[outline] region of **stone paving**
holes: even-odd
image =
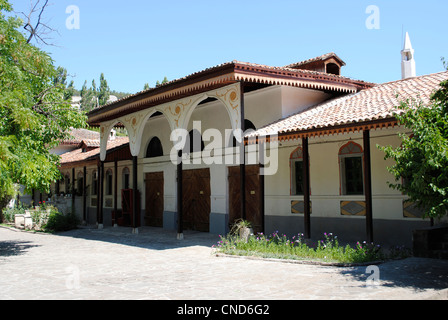
[[[414,258],[384,263],[371,270],[365,266],[351,267],[336,267],[225,257],[216,257],[210,247],[218,241],[218,237],[207,233],[185,232],[185,240],[176,240],[176,234],[155,228],[141,228],[139,234],[132,234],[128,228],[80,229],[55,235],[33,233],[0,227],[0,300],[72,300],[76,299],[89,300],[97,299],[108,300],[311,300],[341,299],[345,300],[448,299],[448,261]],[[374,276],[377,281],[367,281]]]

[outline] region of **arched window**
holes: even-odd
[[[341,179],[341,193],[344,195],[364,195],[364,180],[363,151],[361,146],[353,142],[349,142],[342,147],[339,152],[340,173]]]
[[[71,181],[70,176],[67,172],[67,174],[65,174],[64,183],[65,181],[65,192],[66,194],[70,194],[71,192]]]
[[[98,171],[96,170],[94,170],[92,174],[92,182],[91,187],[92,185],[91,191],[92,189],[92,195],[97,195],[98,193]]]
[[[246,119],[245,120],[245,132],[252,131],[250,130],[256,131],[256,127],[255,126],[250,120]],[[232,133],[232,137],[233,139],[231,140],[233,144],[231,145],[234,147],[236,147],[237,146],[237,142],[236,138],[235,138]]]
[[[301,147],[299,147],[291,154],[290,159],[291,184],[291,195],[304,195],[303,176],[303,151]]]
[[[202,136],[198,130],[194,129],[189,132],[189,140],[188,138],[183,149],[183,153],[189,154],[190,153],[203,151],[205,147],[202,137]]]
[[[123,169],[122,174],[122,188],[127,190],[128,188],[129,190],[130,182],[130,174],[129,167],[128,169],[127,167]]]
[[[113,176],[111,168],[106,171],[106,195],[112,195],[113,191]]]
[[[76,194],[79,196],[85,195],[84,194],[84,179],[83,172],[79,172],[77,176],[77,190]]]
[[[153,158],[163,156],[163,150],[161,142],[159,138],[157,137],[153,137],[150,141],[147,148],[146,153],[146,158]]]

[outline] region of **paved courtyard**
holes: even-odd
[[[84,299],[113,299],[128,300],[133,299],[166,300],[301,300],[342,299],[346,300],[367,299],[448,299],[448,261],[415,258],[385,263],[369,270],[365,267],[333,267],[213,256],[211,246],[219,240],[217,236],[204,233],[186,232],[184,241],[178,241],[174,233],[155,228],[142,228],[137,236],[128,228],[81,229],[54,235],[31,233],[0,227],[0,299],[55,299],[59,300]],[[376,278],[377,282],[367,281],[369,276]]]

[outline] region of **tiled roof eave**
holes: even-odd
[[[266,143],[276,141],[280,142],[284,141],[297,140],[303,138],[319,137],[345,133],[351,133],[360,132],[366,130],[373,130],[385,128],[392,128],[399,125],[397,120],[394,116],[382,119],[378,119],[369,121],[355,122],[337,125],[322,127],[316,127],[300,130],[287,130],[280,132],[254,136],[246,137],[246,145]]]
[[[139,111],[150,107],[179,99],[191,95],[210,90],[217,87],[226,85],[240,81],[273,85],[282,85],[300,87],[318,90],[327,90],[331,91],[349,93],[372,87],[375,84],[320,72],[296,69],[292,69],[284,67],[274,67],[244,62],[232,61],[234,62],[220,65],[177,80],[172,81],[159,87],[140,92],[92,111],[90,112],[88,121],[90,125],[96,125],[100,122],[111,120],[117,117]]]

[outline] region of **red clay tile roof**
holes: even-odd
[[[309,108],[298,113],[261,128],[251,134],[245,135],[248,137],[261,136],[266,136],[274,134],[284,134],[316,129],[366,122],[384,119],[393,118],[397,111],[396,106],[399,106],[401,101],[409,99],[420,99],[424,104],[428,104],[432,93],[438,89],[441,82],[448,79],[448,71],[433,74],[402,80],[381,84],[369,89],[366,89],[359,92],[331,100]]]
[[[194,90],[206,90],[207,85],[213,86],[224,85],[240,81],[252,83],[260,83],[270,85],[284,85],[300,87],[318,90],[328,90],[347,93],[352,93],[372,86],[375,84],[338,75],[309,70],[270,66],[235,60],[196,72],[185,77],[174,80],[153,88],[136,93],[92,110],[88,115],[90,125],[96,126],[101,122],[108,121],[116,118],[118,113],[121,116],[138,111],[142,108],[148,108],[154,105],[178,99],[186,95],[198,93]],[[211,80],[208,84],[204,84],[205,79]],[[219,79],[213,77],[220,77]]]
[[[317,57],[306,60],[288,65],[283,68],[295,68],[318,61],[324,61],[330,58],[335,58],[335,59],[340,61],[341,65],[345,66],[346,64],[340,57],[335,54],[336,53],[331,52]]]
[[[70,132],[71,138],[67,140],[62,141],[61,144],[64,145],[77,145],[81,143],[82,141],[93,140],[98,140],[99,142],[100,136],[99,132],[97,132],[85,129],[72,129]]]
[[[60,156],[60,165],[66,165],[84,161],[91,161],[99,159],[100,149],[99,147],[90,151],[82,153],[82,149],[77,149],[71,152],[65,153]],[[116,137],[115,140],[108,141],[107,148],[108,152],[109,151],[119,147],[129,144],[129,137]]]

